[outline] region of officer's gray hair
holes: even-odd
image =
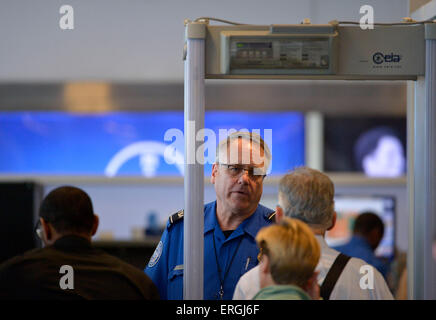
[[[221,140],[218,145],[216,151],[216,158],[215,163],[226,163],[229,152],[228,152],[232,141],[238,139],[243,139],[249,141],[253,144],[259,146],[264,151],[264,155],[265,163],[264,171],[267,172],[271,163],[271,157],[272,159],[271,153],[269,147],[259,134],[254,132],[239,131],[229,134],[227,138]]]
[[[325,229],[329,228],[332,223],[332,219],[334,211],[334,187],[333,183],[328,176],[316,170],[306,167],[298,167],[289,174],[285,175],[280,181],[279,186],[279,204],[282,208],[286,216],[299,219],[314,227]]]

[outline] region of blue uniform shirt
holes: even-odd
[[[373,250],[367,241],[363,238],[359,236],[352,236],[351,240],[347,243],[341,246],[333,247],[338,251],[349,256],[362,259],[367,263],[373,266],[386,278],[388,267],[383,261],[376,257]]]
[[[270,218],[274,211],[259,204],[255,212],[238,226],[236,230],[226,239],[218,223],[216,216],[216,201],[204,205],[204,300],[211,300],[219,299],[219,293],[221,285],[217,264],[216,257],[221,269],[221,279],[223,283],[224,299],[228,300],[232,299],[235,287],[241,275],[257,265],[258,248],[256,244],[255,237],[260,228],[268,225],[272,222]],[[165,230],[157,247],[144,272],[153,280],[159,291],[161,299],[183,299],[183,233],[184,227],[183,218],[173,223],[168,222]],[[214,251],[214,240],[215,238],[216,256]]]

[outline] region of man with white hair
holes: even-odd
[[[391,300],[393,297],[382,275],[373,267],[368,265],[361,259],[347,257],[327,246],[324,237],[326,232],[334,227],[336,220],[336,213],[334,209],[334,185],[328,176],[316,170],[306,167],[299,167],[281,179],[279,185],[278,205],[276,212],[276,221],[279,222],[285,216],[298,219],[307,223],[314,233],[321,247],[321,257],[316,269],[318,273],[318,283],[321,287],[321,297],[325,300],[343,300],[347,299],[360,300]],[[252,299],[260,289],[259,278],[259,268],[257,267],[243,275],[239,281],[235,290],[233,299],[237,300]]]
[[[263,189],[263,182],[271,160],[271,155],[268,147],[261,137],[257,134],[245,132],[235,132],[219,143],[217,150],[216,160],[212,168],[211,181],[215,188],[216,196],[216,201],[204,205],[204,299],[231,299],[237,282],[242,274],[257,265],[257,256],[259,251],[256,244],[255,237],[260,228],[270,224],[275,212],[259,204]],[[146,274],[150,277],[158,288],[162,299],[183,299],[183,276],[184,272],[183,255],[183,209],[170,217],[165,230],[158,245],[145,270]]]

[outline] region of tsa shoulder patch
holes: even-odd
[[[163,249],[163,245],[162,241],[160,241],[153,254],[148,264],[148,268],[149,266],[150,268],[156,265],[156,264],[159,260],[161,256]]]

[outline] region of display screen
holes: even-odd
[[[337,213],[337,218],[336,223],[333,229],[327,232],[326,237],[326,241],[328,245],[334,247],[342,245],[348,242],[351,238],[355,219],[361,213],[370,211],[378,215],[384,223],[384,235],[380,243],[375,252],[377,256],[390,259],[394,254],[394,231],[395,227],[394,223],[395,215],[395,198],[390,196],[363,196],[339,195],[335,197],[335,209]]]
[[[295,39],[276,39],[272,41],[252,40],[232,39],[230,46],[231,54],[230,69],[248,69],[252,68],[259,69],[307,69],[311,70],[316,69],[328,69],[330,65],[329,58],[329,39],[305,39],[297,38]]]
[[[0,112],[0,174],[115,176],[182,176],[184,168],[183,162],[184,156],[184,113],[180,112],[117,112],[97,114],[83,114],[60,112]],[[210,111],[205,114],[205,127],[211,130],[216,135],[215,147],[220,136],[220,130],[241,129],[259,133],[269,145],[273,156],[271,174],[276,175],[282,174],[296,166],[304,165],[304,117],[302,113],[294,112],[236,112]],[[211,148],[205,151],[205,159],[214,159],[215,149]],[[175,151],[165,158],[165,150],[171,144]],[[212,163],[205,162],[205,173],[210,175]]]
[[[406,158],[407,123],[405,117],[324,117],[324,170],[328,172],[361,172],[370,177],[387,177],[391,178],[405,176],[407,167]]]

